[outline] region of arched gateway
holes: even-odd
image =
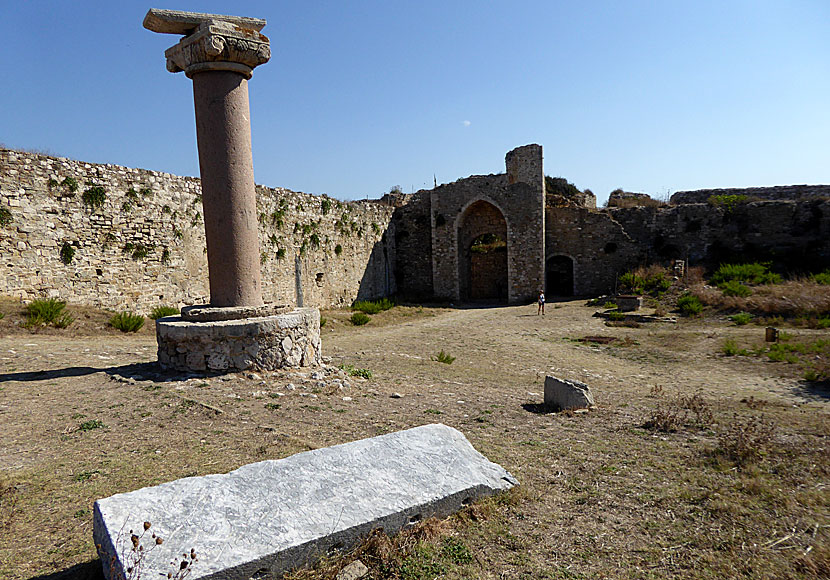
[[[501,211],[491,203],[480,200],[471,204],[460,216],[457,235],[458,241],[459,270],[458,274],[461,300],[507,301],[508,271],[507,223]]]
[[[432,247],[432,283],[435,297],[457,301],[480,300],[500,300],[512,304],[533,301],[545,284],[544,242],[545,238],[545,186],[542,159],[542,148],[538,145],[527,145],[510,151],[506,156],[507,174],[470,177],[458,182],[437,187],[430,192]]]

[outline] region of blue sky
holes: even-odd
[[[544,146],[546,172],[592,190],[601,202],[617,187],[661,197],[680,189],[830,182],[830,3],[825,0],[563,1],[294,1],[178,2],[1,0],[0,36],[5,40],[0,57],[0,144],[89,160],[198,176],[191,83],[184,75],[167,73],[162,52],[179,38],[146,31],[141,24],[148,7],[255,16],[269,20],[263,32],[272,40],[272,60],[255,70],[250,89],[255,176],[258,183],[347,199],[376,198],[398,184],[407,192],[469,175],[504,172],[504,153],[516,146],[536,142]]]

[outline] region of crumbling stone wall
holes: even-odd
[[[688,204],[662,208],[642,207],[606,210],[641,247],[640,258],[644,263],[666,261],[677,258],[688,260],[690,265],[700,265],[712,268],[725,261],[743,261],[772,260],[777,268],[789,271],[813,271],[830,267],[830,200],[814,199],[802,201],[759,201],[740,204],[732,208],[714,207],[708,204]]]
[[[3,257],[0,294],[30,299],[47,296],[114,309],[131,309],[145,313],[157,305],[206,303],[209,298],[199,179],[153,171],[90,163],[2,149],[0,153],[0,210],[8,211],[9,222],[0,226],[0,251]],[[257,187],[264,300],[295,306],[301,294],[305,307],[349,304],[356,298],[373,298],[394,294],[394,236],[386,235],[394,207],[373,202],[344,202],[278,188]],[[102,191],[103,203],[98,207],[90,204]]]
[[[740,188],[708,189],[689,191],[678,191],[670,197],[670,204],[682,204],[705,203],[711,196],[734,195],[744,195],[754,200],[797,200],[820,199],[830,199],[830,185],[790,185],[784,186]]]
[[[395,260],[394,275],[399,295],[405,299],[416,300],[427,300],[433,298],[432,243],[430,209],[430,191],[422,190],[413,194],[403,195],[395,201],[395,207],[391,225],[394,229]]]

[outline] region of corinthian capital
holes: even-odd
[[[250,79],[253,68],[268,61],[270,57],[270,40],[258,31],[265,26],[265,20],[227,16],[151,9],[145,18],[144,27],[157,32],[186,34],[184,38],[177,44],[165,51],[167,62],[167,69],[171,72],[184,72],[189,77],[198,72],[208,70],[230,70],[241,74]]]

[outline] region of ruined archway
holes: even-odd
[[[567,256],[559,255],[549,257],[546,263],[546,293],[550,296],[573,296],[574,292],[574,264],[573,259]]]
[[[459,287],[462,300],[481,300],[506,302],[508,297],[508,264],[507,223],[500,209],[488,202],[480,200],[469,205],[460,218],[458,224]]]

